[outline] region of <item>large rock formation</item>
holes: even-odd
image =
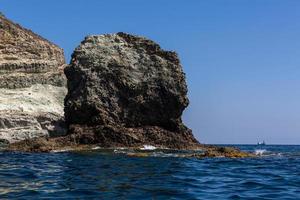
[[[66,81],[63,72],[65,65],[63,50],[57,46],[46,40],[29,30],[23,28],[19,25],[12,22],[0,14],[0,141],[13,142],[19,141],[24,139],[48,135],[50,133],[63,131],[60,125],[63,118],[63,100],[66,93],[65,83]]]
[[[181,118],[182,112],[188,106],[187,88],[183,71],[176,53],[162,50],[159,45],[148,39],[123,33],[88,36],[73,53],[71,64],[64,70],[68,80],[68,92],[65,102],[65,116],[66,122],[69,127],[69,134],[78,135],[78,143],[96,143],[104,147],[121,146],[133,147],[146,144],[163,147],[182,149],[195,148],[198,144],[190,129],[183,125]]]

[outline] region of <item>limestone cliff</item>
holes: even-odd
[[[66,81],[63,72],[65,65],[63,50],[40,36],[28,30],[0,15],[0,141],[14,142],[28,138],[43,136],[53,133],[62,132],[61,120],[63,119],[63,100],[66,93],[65,85]]]
[[[188,128],[182,122],[181,117],[183,110],[188,106],[187,89],[184,73],[176,52],[165,51],[157,44],[143,37],[135,36],[123,33],[117,33],[86,37],[79,47],[73,52],[71,64],[64,70],[68,80],[68,94],[65,100],[65,116],[69,129],[69,134],[78,135],[79,143],[93,143],[105,147],[122,146],[131,147],[146,144],[162,147],[181,149],[197,147],[198,143]]]

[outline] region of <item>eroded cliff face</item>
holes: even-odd
[[[62,123],[63,117],[63,102],[66,92],[66,80],[63,71],[65,64],[64,54],[62,49],[29,30],[23,28],[7,19],[2,15],[0,15],[0,141],[15,142],[30,138],[44,136],[49,134],[62,133],[63,129]]]
[[[105,147],[124,146],[128,147],[148,144],[156,146],[180,149],[193,148],[199,144],[193,136],[192,131],[183,124],[181,118],[182,112],[188,106],[187,88],[183,71],[176,53],[162,50],[159,45],[148,39],[123,33],[117,33],[86,37],[79,47],[73,52],[71,64],[64,70],[68,80],[68,94],[65,100],[65,116],[69,129],[69,134],[78,135],[78,143],[93,143]]]

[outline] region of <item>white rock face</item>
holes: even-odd
[[[63,105],[64,97],[66,94],[66,88],[47,85],[36,84],[28,88],[10,89],[0,89],[0,139],[4,139],[11,143],[26,139],[48,135],[52,132],[61,133],[64,131],[59,125],[59,124],[63,118]]]
[[[58,87],[50,85],[36,84],[28,88],[6,89],[0,88],[0,112],[5,111],[12,111],[21,112],[34,115],[39,115],[39,113],[51,113],[55,115],[63,116],[63,105],[64,97],[66,94],[66,88],[62,87]]]

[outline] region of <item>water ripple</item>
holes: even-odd
[[[177,157],[172,153],[154,152],[153,156],[140,158],[127,156],[121,153],[105,153],[100,151],[94,152],[71,153],[65,152],[61,153],[39,154],[14,153],[0,152],[0,199],[34,199],[38,198],[53,199],[61,198],[68,199],[300,199],[300,146],[266,146],[266,149],[259,158],[233,159],[221,158],[207,159],[185,158]],[[238,146],[244,150],[254,152],[258,149],[254,146]]]

